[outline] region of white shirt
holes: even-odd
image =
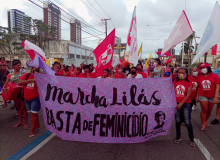
[[[134,78],[143,78],[141,74],[136,74],[138,75]],[[131,78],[131,74],[130,73],[127,77],[127,78]]]

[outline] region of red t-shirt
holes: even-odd
[[[31,83],[29,83],[24,86],[24,99],[28,101],[30,101],[38,97],[39,97],[38,89],[37,88],[37,84],[33,82]],[[26,80],[27,76],[29,73],[25,73],[24,75],[19,78],[19,79],[24,80]],[[29,75],[28,79],[34,79],[34,77],[31,73],[30,76]]]
[[[206,77],[202,74],[198,77],[199,91],[199,95],[207,98],[213,98],[215,97],[216,85],[220,83],[220,82],[219,78],[217,74],[211,73],[210,75]]]
[[[147,78],[147,74],[144,72],[143,71],[139,72],[137,70],[137,73],[142,75],[143,78]]]
[[[63,76],[62,72],[57,72],[59,73],[55,73],[56,76]]]
[[[68,71],[68,75],[67,72],[64,71],[62,72],[62,76],[68,76],[71,77],[71,72],[70,71]],[[64,73],[66,73],[64,74]],[[66,74],[67,74],[67,75]]]
[[[178,82],[175,81],[173,82],[176,96],[176,99],[177,103],[181,103],[186,96],[187,94],[188,89],[192,84],[191,82],[183,81],[179,80]],[[184,103],[191,103],[191,99],[190,98]]]
[[[83,73],[80,73],[79,76],[79,78],[87,78],[87,75]],[[89,73],[90,77],[93,78],[94,78],[93,73]]]
[[[188,80],[192,83],[192,89],[191,93],[190,98],[194,100],[194,98],[195,100],[197,95],[198,81],[198,77],[194,78],[193,78],[190,76],[188,76]]]
[[[121,75],[118,74],[118,72],[115,76],[115,78],[125,78]],[[121,73],[124,75],[125,75],[125,73]]]

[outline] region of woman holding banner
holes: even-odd
[[[35,135],[35,131],[39,129],[40,129],[40,125],[39,121],[38,112],[40,111],[41,105],[39,97],[39,95],[36,82],[34,77],[34,73],[37,72],[39,72],[39,69],[34,67],[31,68],[31,73],[26,73],[21,77],[20,78],[19,83],[20,85],[24,85],[24,98],[27,109],[27,110],[31,112],[31,130],[29,136],[30,137],[36,136]]]
[[[118,66],[118,72],[116,72],[115,78],[127,78],[127,76],[123,71],[123,67],[122,66]]]
[[[163,77],[164,75],[164,67],[161,66],[161,62],[159,58],[158,58],[154,59],[154,61],[155,68],[154,69],[154,73],[157,72],[159,76],[159,77]],[[152,73],[151,72],[151,77],[153,77]]]
[[[74,75],[71,76],[74,77],[79,77],[80,71],[81,73],[81,68],[80,67],[76,67],[74,70]]]
[[[63,76],[71,77],[72,75],[71,76],[71,71],[69,70],[69,66],[67,66],[69,65],[65,66],[63,72],[62,71]]]
[[[201,109],[201,114],[200,112],[202,125],[200,130],[205,131],[206,129],[206,127],[208,127],[207,121],[209,118],[211,114],[214,104],[217,104],[218,102],[219,87],[219,83],[220,83],[218,75],[213,73],[212,72],[210,65],[207,63],[202,63],[200,67],[201,71],[201,75],[199,75],[198,80],[199,87],[197,97],[196,99],[200,101]]]
[[[147,78],[147,74],[143,71],[143,67],[141,63],[139,64],[137,64],[137,73],[142,75],[143,78]]]
[[[15,100],[14,98],[14,103],[15,103],[18,115],[19,122],[13,127],[17,127],[22,125],[22,112],[25,120],[25,124],[23,128],[23,129],[27,129],[28,127],[27,118],[27,114],[28,114],[25,106],[24,99],[23,101],[22,96],[23,90],[21,90],[17,96]],[[8,75],[5,83],[3,87],[3,91],[7,94],[8,92],[9,91],[5,88],[8,83],[11,82],[18,84],[19,80],[19,76],[20,78],[24,73],[20,71],[21,69],[21,64],[20,60],[16,60],[18,59],[12,61],[12,64],[14,71]]]
[[[193,129],[191,122],[191,109],[190,102],[191,104],[190,97],[190,96],[192,88],[192,84],[188,79],[188,72],[187,68],[183,67],[178,69],[178,76],[176,80],[175,82],[174,80],[174,86],[176,97],[177,104],[176,108],[177,110],[175,115],[176,125],[176,139],[175,137],[174,143],[179,143],[181,140],[181,123],[184,122],[185,122],[189,134],[190,144],[191,146],[195,146],[194,138]]]
[[[107,78],[109,73],[109,70],[108,69],[104,69],[103,72],[103,76],[100,78]]]
[[[94,78],[93,75],[93,73],[91,73],[90,66],[88,65],[84,65],[83,67],[84,73],[81,73],[79,76],[79,78]]]

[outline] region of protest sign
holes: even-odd
[[[55,134],[64,140],[88,142],[107,143],[137,143],[145,141],[156,136],[169,134],[171,125],[174,118],[176,103],[174,88],[170,78],[138,79],[107,79],[79,78],[57,76],[53,76],[37,73],[35,77],[38,87],[42,109],[43,109],[44,122],[47,129]]]

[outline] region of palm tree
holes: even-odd
[[[194,38],[195,32],[194,30],[193,33],[194,34],[192,34],[185,40],[184,45],[184,50],[186,54],[187,56],[188,54],[187,58],[188,60],[188,64],[191,64],[191,54],[194,48],[194,46],[192,46],[192,42]],[[182,50],[181,48],[181,52],[182,54]],[[180,47],[183,48],[183,46]]]

